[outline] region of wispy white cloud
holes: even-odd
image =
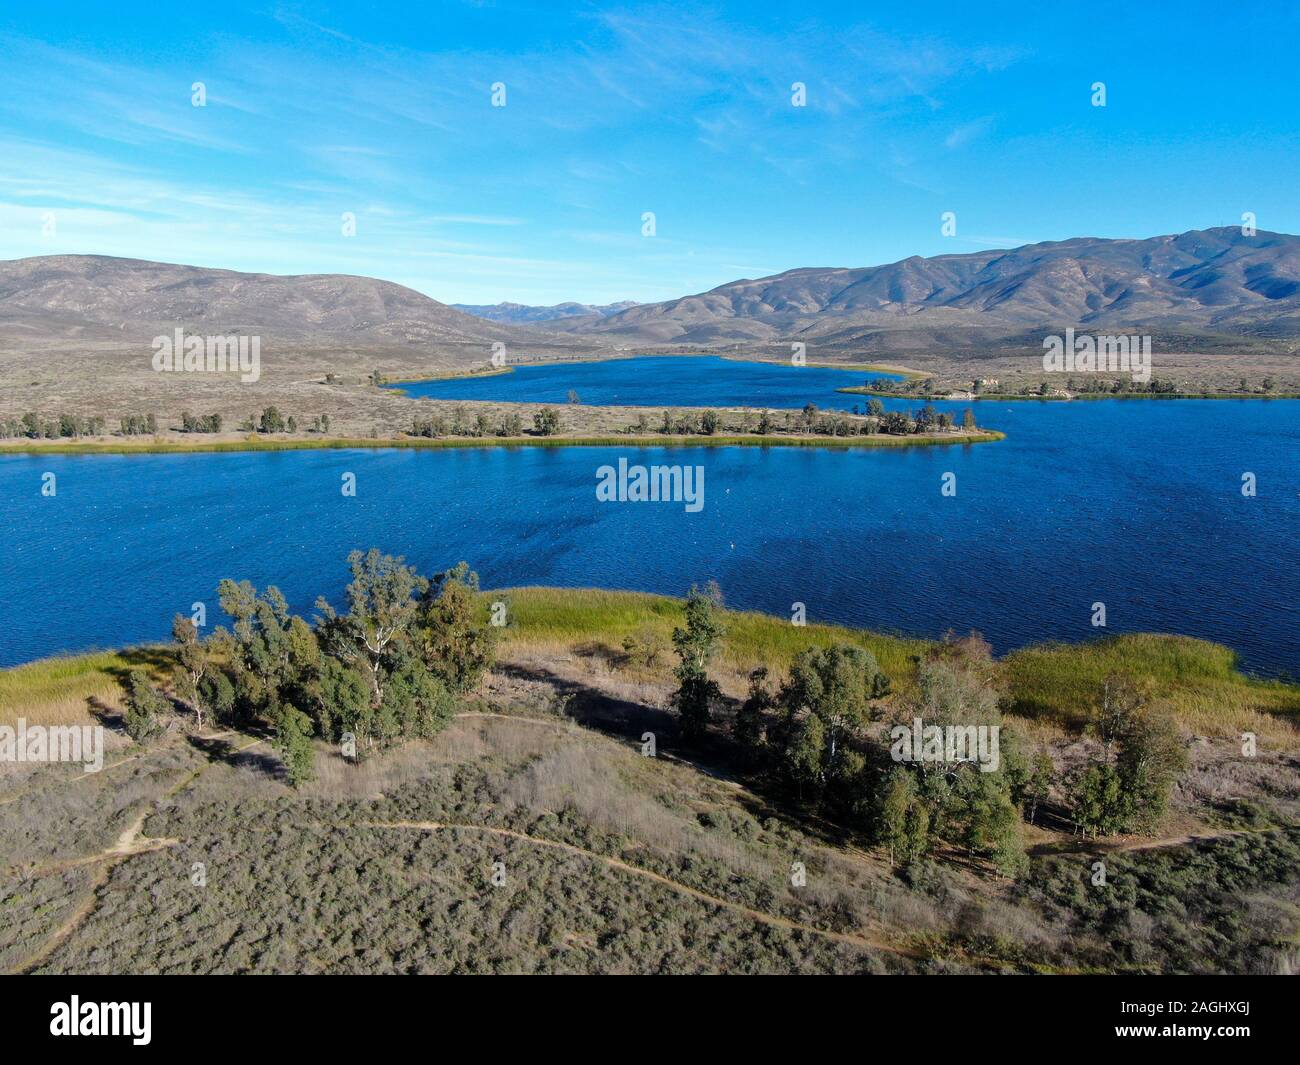
[[[944,146],[950,150],[956,150],[966,146],[983,137],[990,131],[994,123],[994,116],[984,116],[963,124],[951,131],[944,139]]]
[[[367,272],[390,278],[413,276],[434,297],[484,303],[549,286],[552,299],[649,298],[652,291],[715,286],[740,264],[768,258],[770,251],[686,228],[683,201],[710,195],[718,173],[752,170],[770,175],[782,191],[813,186],[827,169],[923,187],[927,146],[957,147],[981,135],[980,118],[955,125],[946,93],[962,79],[1015,60],[1014,54],[815,23],[767,31],[694,7],[590,11],[582,31],[560,44],[434,51],[373,41],[282,8],[271,15],[284,35],[245,41],[220,32],[195,45],[179,66],[78,51],[16,36],[0,37],[0,205],[0,255],[42,254],[52,247],[39,222],[44,212],[55,212],[59,250],[129,255],[248,269]],[[637,235],[641,210],[661,208],[661,235],[650,243]],[[893,151],[891,126],[900,114],[917,120],[916,132]],[[191,107],[190,82],[206,83],[207,107]],[[490,85],[506,82],[508,106],[491,107]],[[357,214],[357,237],[341,237],[340,214]],[[807,84],[807,107],[792,106],[793,81]]]

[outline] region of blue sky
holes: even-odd
[[[474,3],[367,4],[68,4],[55,1],[0,11],[0,258],[59,253],[109,254],[277,273],[346,272],[389,278],[447,302],[659,300],[800,266],[852,266],[1082,235],[1135,237],[1236,223],[1251,210],[1263,229],[1300,233],[1300,76],[1296,72],[1300,9],[1290,4],[773,3],[653,5]],[[957,236],[942,236],[940,215],[956,212]],[[191,106],[191,83],[206,84],[207,106]],[[807,106],[791,106],[792,83],[806,84]],[[1106,83],[1106,107],[1091,106],[1093,82]],[[492,107],[492,83],[506,84],[506,107]],[[356,236],[342,236],[342,213],[356,215]],[[641,236],[645,211],[655,213],[656,235]]]

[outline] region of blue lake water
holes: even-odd
[[[1300,401],[1127,401],[976,403],[980,423],[1009,433],[1007,441],[969,446],[859,450],[636,447],[422,451],[378,450],[130,456],[2,456],[0,466],[0,666],[52,653],[165,639],[172,614],[205,600],[211,623],[221,622],[213,589],[222,576],[280,585],[295,610],[310,616],[317,593],[340,599],[348,550],[373,546],[404,555],[426,573],[466,558],[489,586],[540,584],[611,587],[680,594],[692,583],[716,578],[730,605],[788,615],[792,602],[805,602],[810,617],[926,636],[975,627],[1001,652],[1039,639],[1090,639],[1092,603],[1106,603],[1108,632],[1160,631],[1202,636],[1237,648],[1246,669],[1300,674]],[[834,393],[835,384],[860,382],[865,374],[690,358],[536,368],[476,381],[436,382],[448,397],[562,401],[569,387],[591,402],[850,407],[864,398]],[[632,462],[700,465],[705,473],[705,506],[696,514],[679,504],[597,502],[596,469],[622,456]],[[45,471],[57,475],[57,496],[39,494]],[[355,499],[339,492],[344,472],[357,475]],[[1256,474],[1258,495],[1242,496],[1244,472]],[[943,474],[956,474],[956,496],[941,495]]]
[[[811,400],[821,407],[852,408],[854,404],[865,405],[867,397],[835,394],[838,387],[862,385],[867,378],[890,377],[897,379],[900,375],[809,366],[797,368],[779,363],[757,363],[706,356],[689,357],[642,357],[599,362],[555,363],[516,367],[504,374],[391,384],[411,397],[450,400],[485,400],[565,404],[572,389],[582,403],[593,405],[668,406],[754,406],[775,408],[800,407]]]

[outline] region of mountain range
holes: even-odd
[[[605,317],[637,305],[635,301],[622,301],[605,305],[590,305],[571,301],[549,306],[533,306],[507,302],[490,305],[451,304],[456,309],[485,320],[515,324],[552,321],[580,317]]]
[[[1236,226],[1141,239],[1077,238],[1010,249],[921,257],[865,268],[801,268],[764,278],[733,281],[703,293],[652,304],[450,306],[395,283],[359,276],[257,274],[100,256],[58,255],[0,262],[0,339],[7,341],[139,340],[180,327],[207,333],[263,332],[299,344],[419,348],[504,342],[592,351],[610,347],[759,346],[805,340],[826,348],[883,352],[1013,343],[1036,346],[1043,330],[1071,326],[1101,332],[1152,332],[1184,338],[1250,338],[1293,349],[1300,334],[1300,237],[1262,231],[1247,237]]]
[[[813,338],[845,344],[879,332],[976,330],[1011,335],[1035,327],[1072,325],[1102,330],[1145,329],[1165,332],[1250,334],[1277,337],[1300,337],[1300,237],[1263,231],[1248,237],[1236,226],[1141,239],[1080,238],[1027,245],[1016,249],[909,258],[887,265],[859,268],[800,268],[765,278],[737,280],[699,294],[659,303],[640,305],[603,318],[552,322],[551,327],[662,344],[700,344]]]

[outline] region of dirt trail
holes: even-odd
[[[928,956],[920,951],[860,935],[833,932],[768,913],[716,896],[641,867],[570,844],[533,836],[526,833],[498,827],[461,823],[445,823],[429,821],[399,821],[395,822],[368,822],[369,827],[422,831],[471,831],[512,839],[585,858],[617,870],[644,878],[711,905],[741,913],[757,921],[773,926],[814,935],[862,949],[881,951],[924,961]]]
[[[1129,853],[1185,846],[1268,830],[1250,829],[1219,829],[1207,828],[1194,833],[1152,838],[1135,838],[1120,842],[1113,842],[1067,837],[1062,841],[1043,843],[1030,847],[1027,852],[1032,857],[1080,855],[1100,858],[1110,854]]]
[[[98,871],[83,901],[41,947],[11,970],[11,974],[24,975],[35,969],[85,921],[93,914],[98,902],[98,892],[107,883],[111,871],[116,864],[136,855],[178,845],[179,840],[167,838],[139,838],[149,810],[144,808],[130,823],[111,846],[101,853],[34,869],[29,875],[45,875],[81,865],[100,863],[102,867]]]
[[[82,865],[97,864],[101,865],[83,901],[45,943],[26,959],[10,970],[11,974],[24,975],[34,970],[93,915],[99,900],[99,891],[105,886],[114,867],[119,863],[137,855],[178,846],[180,841],[173,838],[140,838],[144,823],[150,810],[145,806],[108,848],[96,854],[51,864],[27,871],[25,875],[46,875]],[[174,795],[197,779],[209,767],[209,763],[185,777],[174,787],[167,792],[168,796]],[[257,738],[231,753],[239,753],[265,741]],[[141,752],[137,757],[142,757],[149,752]]]
[[[145,809],[140,812],[112,844],[102,852],[86,856],[50,863],[27,870],[14,870],[24,875],[37,876],[48,875],[79,866],[104,862],[111,864],[136,855],[178,845],[180,840],[164,837],[140,839],[140,833],[149,811]]]
[[[31,973],[86,920],[90,917],[98,902],[98,892],[107,882],[113,863],[109,862],[102,867],[91,884],[87,895],[69,917],[36,952],[10,970],[10,975],[27,975]]]
[[[1235,836],[1249,834],[1259,830],[1247,829],[1209,829],[1192,834],[1150,839],[1140,839],[1128,841],[1111,848],[1112,852],[1131,852],[1190,845]]]
[[[83,773],[79,775],[71,776],[67,779],[51,783],[43,784],[39,787],[33,786],[23,788],[13,793],[0,797],[0,807],[17,801],[25,796],[47,788],[66,787],[76,783],[94,779],[99,773]],[[114,762],[106,763],[99,772],[105,772],[144,757],[149,752],[140,752],[120,759]]]

